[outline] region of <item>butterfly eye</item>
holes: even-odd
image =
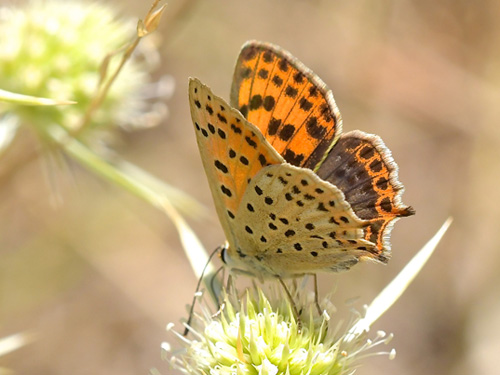
[[[219,255],[221,259],[221,261],[225,264],[227,264],[227,258],[226,260],[227,253],[226,255],[227,251],[227,249],[224,245],[221,250]]]

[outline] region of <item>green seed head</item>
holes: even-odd
[[[347,374],[353,371],[353,364],[361,356],[366,356],[366,351],[375,345],[388,340],[380,332],[375,340],[367,340],[366,332],[352,337],[333,328],[339,326],[330,320],[329,316],[334,314],[334,308],[325,300],[322,304],[328,308],[320,315],[314,306],[312,293],[300,292],[297,301],[309,301],[302,304],[301,322],[302,326],[300,332],[290,301],[282,296],[274,288],[267,298],[262,288],[247,291],[244,301],[237,301],[233,298],[226,296],[218,314],[212,315],[206,309],[203,317],[199,317],[191,329],[192,340],[183,338],[185,349],[170,358],[170,362],[176,367],[189,374],[300,374],[322,375]]]

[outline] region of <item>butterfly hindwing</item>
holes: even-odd
[[[331,148],[341,131],[341,116],[335,103],[332,93],[321,79],[289,53],[274,45],[255,41],[250,41],[243,46],[236,64],[231,92],[231,105],[242,112],[249,122],[258,127],[272,146],[290,163],[297,166],[314,169],[319,165],[327,151]]]
[[[250,180],[265,166],[282,163],[283,159],[266,141],[260,132],[253,125],[248,123],[237,110],[233,109],[221,98],[213,94],[209,88],[196,79],[190,79],[189,86],[189,99],[192,119],[201,156],[212,193],[219,218],[222,224],[228,240],[232,242],[233,238],[231,221],[235,218],[239,204]]]
[[[364,239],[364,229],[367,223],[357,217],[345,200],[343,193],[336,187],[320,179],[315,173],[308,169],[295,167],[287,163],[264,168],[254,177],[242,199],[234,225],[235,234],[239,242],[238,254],[229,254],[233,256],[244,256],[247,263],[249,257],[253,263],[261,263],[255,269],[264,268],[268,273],[283,276],[321,271],[338,271],[349,268],[361,258],[379,259],[374,244]]]
[[[398,179],[398,168],[392,157],[390,152],[379,137],[359,131],[352,131],[341,136],[326,158],[317,172],[319,177],[337,186],[344,194],[351,207],[359,218],[369,221],[370,225],[365,230],[365,238],[376,244],[379,252],[386,257],[390,254],[389,236],[392,226],[397,218],[414,214],[414,209],[402,203],[401,198],[404,188]]]

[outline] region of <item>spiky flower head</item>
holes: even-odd
[[[190,329],[191,338],[178,335],[184,343],[184,349],[167,358],[174,367],[187,374],[281,374],[340,375],[352,373],[359,364],[359,359],[371,354],[382,354],[369,351],[375,346],[389,341],[392,336],[387,336],[382,332],[378,332],[373,340],[368,339],[366,331],[353,335],[346,326],[343,331],[330,317],[335,314],[333,306],[326,299],[322,303],[326,308],[320,316],[313,302],[313,293],[303,290],[298,293],[297,300],[302,307],[301,324],[295,318],[290,300],[279,293],[279,289],[275,287],[271,289],[268,297],[261,288],[247,290],[244,302],[226,295],[218,314],[212,314],[202,302],[203,312]],[[394,354],[392,350],[389,354],[392,359]],[[169,349],[169,345],[165,344],[164,348]]]
[[[76,101],[74,105],[49,107],[26,106],[0,103],[0,112],[14,114],[21,124],[32,126],[43,135],[45,125],[55,123],[65,127],[70,131],[75,129],[81,124],[82,118],[98,88],[102,72],[102,62],[107,55],[120,49],[134,38],[137,20],[120,18],[115,10],[101,2],[94,3],[73,1],[41,0],[29,1],[23,8],[4,7],[0,8],[0,89],[20,94],[52,99]],[[145,59],[132,58],[112,86],[106,98],[92,118],[87,130],[106,129],[116,125],[132,127],[140,122],[139,118],[150,106],[141,95],[145,85],[149,80],[149,72],[152,67]],[[111,72],[119,62],[119,58],[112,58],[107,70]],[[147,50],[149,61],[155,60],[153,47]]]

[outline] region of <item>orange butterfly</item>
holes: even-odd
[[[401,203],[403,186],[398,180],[397,169],[390,152],[379,137],[358,131],[341,134],[342,120],[332,94],[320,78],[289,53],[271,44],[253,41],[244,44],[237,61],[231,91],[231,105],[225,102],[197,79],[190,79],[189,101],[198,144],[219,218],[227,239],[222,251],[222,259],[233,270],[251,274],[260,278],[295,276],[323,271],[339,271],[348,269],[363,258],[386,263],[390,255],[389,234],[397,218],[414,214],[414,209]]]

